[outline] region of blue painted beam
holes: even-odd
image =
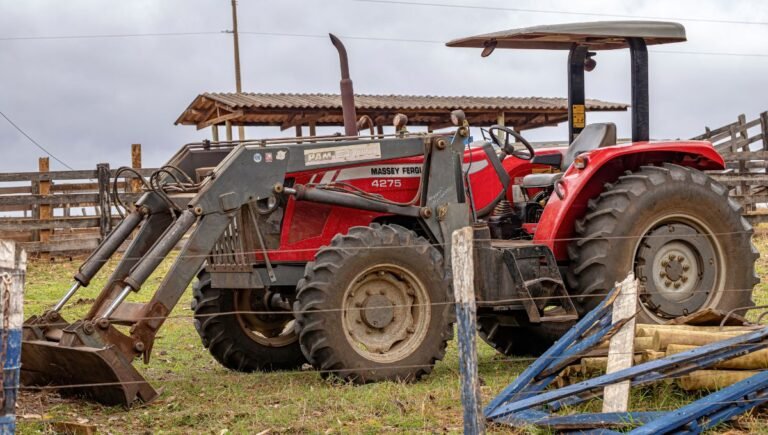
[[[514,397],[523,390],[545,369],[550,365],[554,358],[559,356],[584,334],[592,329],[596,323],[611,312],[611,306],[617,294],[615,288],[599,305],[585,316],[535,361],[529,366],[508,386],[487,405],[484,410],[486,417],[491,416],[497,408]]]
[[[667,433],[674,430],[683,429],[688,425],[701,419],[706,418],[697,428],[691,428],[696,433],[716,425],[761,404],[768,402],[768,372],[761,372],[700,399],[676,410],[667,413],[662,417],[658,419],[632,431],[632,435],[654,435],[660,433]]]
[[[764,348],[768,347],[768,327],[757,331],[707,345],[661,359],[652,361],[565,387],[495,407],[491,412],[486,411],[486,417],[493,418],[525,410],[581,394],[593,395],[592,393],[603,388],[607,385],[626,380],[631,380],[634,385],[655,381],[666,377],[682,375],[698,369],[711,366],[724,360],[743,355]],[[493,400],[501,403],[506,402],[500,396]]]

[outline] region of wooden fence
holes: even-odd
[[[745,218],[754,224],[768,222],[768,163],[768,112],[763,112],[755,120],[747,121],[745,115],[739,115],[737,121],[713,130],[707,128],[705,133],[692,139],[697,140],[706,140],[711,142],[726,161],[726,169],[722,171],[711,172],[711,176],[728,187],[733,198],[743,205]]]
[[[48,158],[40,158],[39,172],[0,173],[0,213],[11,212],[19,216],[0,218],[0,238],[18,241],[23,248],[32,253],[46,252],[55,253],[92,250],[119,219],[114,213],[111,191],[116,171],[107,164],[100,164],[93,170],[69,171],[49,171]],[[714,129],[706,128],[705,133],[692,139],[711,141],[726,161],[726,170],[714,171],[709,174],[729,188],[731,196],[743,205],[745,218],[754,224],[768,222],[768,124],[768,112],[764,112],[756,119],[747,122],[745,115],[740,115],[736,122]],[[141,181],[127,175],[118,180],[121,201],[128,202],[135,200],[139,194]],[[141,169],[141,147],[137,144],[131,148],[132,166],[147,178],[156,169]],[[2,187],[13,182],[14,186]]]
[[[0,213],[6,216],[0,218],[0,239],[13,240],[30,253],[59,253],[77,251],[88,251],[94,249],[102,237],[108,233],[120,218],[115,213],[112,197],[112,186],[116,172],[108,163],[98,164],[94,170],[50,171],[48,157],[39,159],[39,172],[0,173]],[[141,181],[125,172],[118,181],[119,198],[126,203],[138,198]],[[141,169],[141,147],[137,144],[132,146],[132,167],[146,178],[156,169]]]

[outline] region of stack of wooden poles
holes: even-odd
[[[672,355],[704,345],[740,335],[756,330],[760,326],[722,326],[662,325],[638,324],[635,329],[634,348],[634,365]],[[674,380],[685,391],[703,390],[708,391],[717,390],[745,379],[755,374],[759,371],[768,369],[768,348],[726,361],[706,370],[698,370]],[[604,344],[590,352],[579,361],[563,369],[556,380],[556,386],[561,387],[606,373],[608,345],[607,340]]]

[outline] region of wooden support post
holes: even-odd
[[[100,234],[103,239],[111,230],[111,210],[110,179],[111,173],[109,163],[101,163],[97,165],[97,172],[98,194],[99,206],[98,206],[100,221],[99,220]]]
[[[50,220],[52,217],[52,209],[51,205],[41,203],[39,206],[39,219],[44,220]],[[41,180],[39,183],[39,195],[49,195],[51,192],[51,180]],[[39,172],[49,172],[50,169],[49,164],[49,157],[39,158]],[[44,243],[49,241],[53,230],[47,229],[39,230],[39,241]]]
[[[606,374],[610,374],[631,367],[633,363],[635,330],[635,316],[637,311],[638,289],[634,274],[630,273],[623,282],[615,284],[620,288],[612,309],[612,324],[630,319],[610,338]],[[627,412],[629,404],[630,381],[624,381],[604,387],[603,412]]]
[[[302,127],[301,124],[297,124],[295,127],[295,132],[297,139],[302,137],[303,135]],[[297,140],[297,143],[302,143],[302,141],[301,140]]]
[[[218,125],[215,124],[211,126],[212,132],[212,141],[214,142],[218,142],[219,140],[219,132]]]
[[[499,112],[497,116],[497,125],[504,126],[505,126],[505,113],[503,112]],[[504,142],[506,138],[506,133],[500,131],[496,133],[499,136],[497,136],[500,141],[500,143],[504,143]]]
[[[232,133],[232,126],[231,122],[227,120],[226,122],[225,120],[226,139],[227,141],[231,141],[233,140]]]
[[[309,122],[309,134],[311,137],[315,137],[317,135],[316,130],[316,121],[313,120]]]
[[[132,144],[131,149],[131,167],[134,169],[141,169],[142,167],[141,144]],[[132,178],[130,182],[130,191],[136,193],[141,192],[142,188],[142,182],[140,179]]]
[[[484,418],[481,407],[481,399],[478,372],[478,366],[476,340],[476,304],[474,292],[473,237],[473,231],[471,227],[466,227],[453,232],[451,256],[454,285],[454,292],[458,330],[458,340],[462,403],[463,405],[464,433],[472,435],[485,433]]]
[[[767,111],[760,114],[760,120],[762,139],[762,150],[768,150],[768,111]]]
[[[384,132],[384,126],[381,124],[377,124],[376,128],[377,130],[377,135],[381,138],[383,138]]]
[[[0,425],[0,433],[15,433],[15,424],[16,402],[21,351],[21,342],[23,315],[23,300],[26,265],[26,253],[13,242],[0,240],[0,325],[7,326],[0,335],[0,343],[4,376],[5,385],[0,387],[4,388],[4,400]],[[7,313],[8,319],[2,317]]]

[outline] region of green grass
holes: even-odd
[[[96,425],[99,431],[114,433],[258,433],[264,431],[275,433],[375,433],[383,431],[414,432],[461,432],[462,422],[456,342],[450,344],[446,357],[428,378],[416,384],[386,383],[358,386],[327,382],[313,371],[242,374],[230,371],[218,365],[202,346],[192,324],[188,291],[158,334],[150,364],[135,363],[152,384],[163,391],[159,399],[147,405],[127,411],[119,407],[104,407],[96,404],[64,398],[55,393],[23,391],[19,400],[18,427],[20,433],[53,432],[57,422],[78,422]],[[79,262],[30,261],[27,277],[25,315],[36,314],[51,306],[69,286],[69,281]],[[487,402],[525,368],[529,361],[511,361],[481,342],[479,351],[482,400]],[[674,409],[698,397],[683,392],[669,383],[633,391],[633,410]],[[82,290],[64,311],[65,318],[72,320],[85,313],[107,274],[105,270],[88,288]],[[766,419],[757,414],[741,416],[737,423],[715,432],[768,433],[764,428]],[[757,261],[760,277],[768,275],[768,237],[763,233],[756,236],[756,243],[765,257]],[[768,304],[768,283],[761,281],[755,292],[755,303]],[[168,266],[167,261],[144,287],[149,290],[157,285]],[[599,402],[595,401],[578,410],[599,410]],[[489,432],[512,432],[506,427],[492,426]],[[138,300],[147,300],[151,295],[147,292],[136,295]],[[549,433],[533,429],[525,433]],[[116,264],[111,263],[105,268],[112,269]]]

